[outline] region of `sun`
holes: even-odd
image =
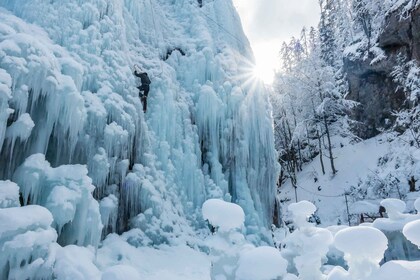
[[[253,70],[253,76],[258,79],[265,83],[265,84],[273,82],[272,81],[272,70],[267,67],[262,66],[264,65],[256,64]]]
[[[268,44],[263,44],[261,45],[253,46],[256,64],[253,69],[253,73],[254,77],[259,79],[265,84],[272,84],[274,79],[274,72],[277,67],[278,69],[278,62],[276,45]]]

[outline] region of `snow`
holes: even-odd
[[[241,207],[235,204],[227,202],[217,199],[211,199],[206,201],[203,205],[202,209],[203,217],[206,220],[219,231],[229,231],[237,229],[241,229],[243,225],[245,216],[243,211]]]
[[[11,142],[14,142],[17,137],[21,140],[19,141],[24,141],[28,139],[35,125],[33,121],[28,113],[23,113],[25,114],[20,115],[18,119],[13,123],[11,125],[8,129],[6,134],[6,138],[9,138]],[[12,147],[14,146],[12,143]],[[13,148],[10,149],[13,150]]]
[[[307,220],[311,215],[315,213],[316,209],[317,210],[315,205],[308,201],[299,201],[301,202],[290,204],[288,207],[288,211],[292,213],[293,220],[297,227],[301,227],[308,226],[309,224]]]
[[[409,261],[391,261],[386,263],[385,263],[375,275],[367,279],[370,280],[393,280],[397,279],[412,280],[416,280],[420,278],[420,261],[407,262]]]
[[[326,256],[333,241],[333,235],[329,230],[321,228],[317,228],[312,224],[307,221],[307,218],[316,211],[316,207],[311,203],[307,201],[303,201],[289,205],[288,210],[292,212],[293,222],[298,228],[283,240],[284,248],[282,251],[282,256],[289,262],[289,271],[299,273],[300,277],[306,279],[319,279],[322,275],[320,270],[325,261]]]
[[[374,228],[368,227],[361,226],[357,227],[354,227],[343,229],[335,235],[334,243],[337,248],[342,251],[346,253],[350,257],[356,258],[358,257],[363,258],[367,258],[375,260],[379,262],[382,258],[384,252],[387,248],[387,240],[382,232]],[[366,250],[367,247],[370,250]]]
[[[420,214],[420,198],[417,198],[414,203],[414,207],[418,214],[419,212]]]
[[[334,246],[339,250],[344,251],[344,257],[348,264],[349,268],[348,272],[352,279],[363,279],[376,272],[379,267],[379,262],[382,260],[384,253],[388,246],[388,241],[385,235],[377,229],[363,226],[352,227],[341,230],[335,235],[334,242]]]
[[[353,203],[351,208],[350,211],[351,214],[372,214],[374,215],[378,213],[380,206],[380,204],[375,201],[368,201],[364,200],[366,201],[357,201],[354,203]]]
[[[404,226],[403,231],[404,236],[411,242],[416,245],[420,247],[420,217],[418,217],[419,219],[408,223]]]
[[[406,208],[406,204],[402,201],[398,199],[396,199],[388,198],[381,201],[381,206],[385,207],[387,213],[389,218],[393,220],[397,219],[401,217]]]
[[[305,200],[313,202],[318,208],[317,214],[320,218],[322,225],[327,226],[339,223],[347,224],[348,218],[345,208],[346,202],[344,194],[353,187],[358,185],[360,181],[369,176],[375,176],[372,173],[376,166],[380,157],[390,149],[390,144],[386,141],[384,136],[378,136],[378,137],[354,144],[350,144],[343,147],[336,147],[333,151],[338,172],[334,177],[330,174],[322,175],[318,155],[310,164],[303,166],[303,171],[299,173],[299,178],[297,191],[298,201]],[[288,183],[280,190],[281,199],[288,198],[295,202],[295,194],[293,186]],[[353,212],[353,203],[357,203],[348,196],[349,209]],[[379,205],[379,202],[374,202],[371,198],[371,202]],[[370,205],[367,210],[372,210]],[[314,182],[314,178],[317,178],[317,182]],[[379,213],[379,206],[376,212]],[[356,208],[360,205],[356,204]]]
[[[276,248],[262,246],[257,248],[246,251],[241,254],[238,265],[238,269],[236,270],[235,279],[242,280],[264,280],[275,279],[284,277],[287,271],[287,264],[286,260],[282,257],[280,253]]]
[[[8,279],[212,279],[333,279],[333,274],[356,279],[377,269],[384,250],[383,235],[373,227],[344,228],[340,227],[318,228],[307,220],[319,215],[323,226],[348,221],[343,209],[346,192],[354,188],[370,174],[383,175],[380,168],[373,170],[386,151],[397,146],[380,137],[334,150],[339,171],[335,176],[321,176],[318,166],[312,163],[304,167],[297,191],[298,199],[308,200],[277,209],[279,213],[288,208],[296,229],[291,233],[285,227],[279,244],[281,251],[273,247],[270,229],[273,219],[277,177],[279,170],[274,144],[272,109],[264,86],[251,78],[253,55],[231,1],[206,1],[201,9],[195,1],[71,0],[42,1],[32,0],[0,0],[0,279]],[[135,63],[148,72],[152,80],[147,112],[143,112],[132,70]],[[386,203],[390,217],[385,223],[398,224],[398,230],[418,216],[403,213],[400,201]],[[374,211],[374,205],[379,205],[376,186],[367,186],[370,205],[349,201],[359,213]],[[368,239],[373,249],[366,253],[358,246],[360,231]],[[395,263],[403,273],[415,273],[414,262]],[[403,169],[413,153],[411,149],[391,163],[402,162]],[[285,198],[294,198],[294,188],[287,186],[280,191]],[[332,255],[338,265],[350,264],[349,272],[329,264]],[[183,49],[185,56],[176,50],[165,60],[167,52],[175,48]],[[398,170],[401,179],[414,170],[407,171]],[[408,238],[414,230],[416,226],[407,226]],[[218,229],[211,233],[208,223]]]
[[[133,267],[125,265],[116,265],[108,268],[102,273],[102,277],[101,280],[126,280],[128,279],[139,280],[141,279],[139,274]]]
[[[398,199],[394,199],[390,198],[391,199],[385,199],[381,201],[381,206],[385,207],[388,217],[387,219],[381,218],[376,219],[373,223],[373,226],[383,231],[389,232],[396,231],[402,231],[403,227],[409,222],[413,220],[419,218],[414,215],[407,214],[403,213],[406,209],[406,203]]]
[[[198,279],[210,279],[210,270],[211,264],[207,256],[184,245],[180,246],[161,246],[157,248],[147,247],[143,247],[137,248],[124,241],[122,238],[115,235],[110,235],[104,240],[103,245],[98,251],[97,263],[100,268],[105,269],[104,276],[111,274],[105,270],[117,266],[125,266],[125,268],[113,269],[114,274],[118,272],[122,274],[121,269],[126,274],[136,275],[134,271],[126,266],[134,268],[138,274],[138,279],[150,280],[167,279],[181,280]]]
[[[25,279],[33,277],[36,278],[47,278],[51,267],[54,253],[53,246],[57,238],[57,233],[50,226],[53,220],[51,213],[46,208],[36,205],[0,209],[0,278],[5,279]]]
[[[69,280],[74,279],[74,280],[93,279],[91,280],[101,279],[101,273],[94,263],[95,253],[93,248],[80,247],[73,245],[68,245],[68,246],[61,248],[57,251],[56,257],[56,261],[54,265],[54,274],[57,279]]]
[[[19,189],[18,185],[8,180],[6,181],[0,181],[0,208],[4,208],[15,207],[20,206],[19,199]]]
[[[44,228],[48,228],[51,224],[53,220],[51,213],[45,208],[37,205],[28,205],[30,206],[13,208],[0,209],[0,238],[4,239],[9,238],[13,236],[18,232],[23,232],[28,229],[31,229],[39,227]]]

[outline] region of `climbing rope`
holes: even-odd
[[[229,35],[240,43],[241,45],[245,45],[243,41],[235,35],[233,34],[222,26],[216,21],[212,18],[203,12],[199,10],[199,14],[200,13],[206,17],[208,19],[215,24],[223,31],[227,34]]]
[[[325,195],[316,193],[308,190],[302,187],[297,185],[296,187],[299,189],[300,189],[306,192],[316,196],[322,197],[333,198],[343,197],[347,194],[344,193],[339,195]]]

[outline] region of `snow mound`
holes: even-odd
[[[10,181],[0,181],[0,208],[4,208],[15,207],[20,206],[19,201],[19,189],[18,185]]]
[[[240,206],[233,203],[226,202],[222,200],[218,199],[208,199],[203,205],[202,210],[203,218],[209,221],[210,224],[215,227],[220,231],[224,232],[242,228],[245,218],[244,212]]]
[[[293,203],[288,206],[288,211],[292,213],[293,220],[297,227],[301,227],[306,226],[309,224],[307,220],[311,215],[315,213],[316,209],[316,207],[313,203],[304,200],[297,203]]]
[[[381,266],[380,270],[373,276],[368,280],[394,280],[398,279],[405,280],[416,280],[420,279],[420,261],[415,261],[411,262],[405,261],[390,261]]]
[[[336,234],[334,242],[336,248],[342,251],[346,254],[352,257],[361,258],[367,258],[376,260],[379,262],[382,258],[384,253],[387,248],[387,244],[388,242],[385,235],[379,230],[374,228],[361,226],[359,227],[352,227],[343,229]]]
[[[379,229],[385,232],[401,232],[404,226],[411,221],[412,221],[418,218],[414,215],[402,213],[406,210],[406,203],[398,199],[389,198],[381,201],[381,205],[385,207],[387,213],[389,218],[380,218],[375,220],[373,224],[374,227]]]
[[[241,254],[239,261],[238,268],[235,275],[236,275],[235,279],[240,280],[264,280],[277,279],[283,277],[287,272],[287,262],[281,255],[278,249],[271,247],[265,246],[252,249]]]
[[[403,231],[404,236],[411,242],[416,245],[420,247],[420,220],[416,220],[408,223],[404,226]]]
[[[99,280],[101,276],[99,269],[95,266],[94,261],[95,257],[95,253],[92,247],[88,248],[75,246],[76,245],[69,245],[58,250],[54,267],[54,274],[57,279],[68,280],[83,280],[88,279],[95,280]]]
[[[401,214],[405,211],[406,207],[406,206],[405,202],[401,201],[402,200],[392,198],[388,198],[381,201],[381,206],[385,207],[387,213],[389,218],[393,220],[398,219],[402,216]]]
[[[0,209],[0,279],[48,279],[51,268],[53,264],[53,250],[51,250],[57,238],[57,233],[50,226],[53,220],[51,213],[43,207],[35,205],[23,207]]]
[[[336,248],[344,253],[344,258],[347,262],[349,267],[349,275],[355,279],[362,279],[369,276],[379,268],[379,262],[381,261],[388,246],[388,241],[385,235],[380,230],[370,227],[361,226],[357,227],[352,227],[341,230],[335,235],[334,244]]]
[[[139,280],[141,279],[139,274],[133,267],[126,265],[116,265],[108,268],[103,272],[101,280]]]
[[[3,239],[11,238],[18,233],[26,232],[24,231],[37,228],[47,228],[52,224],[53,220],[51,213],[45,208],[40,206],[34,205],[28,205],[30,206],[23,207],[0,209],[0,238]]]

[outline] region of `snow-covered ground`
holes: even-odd
[[[407,202],[407,211],[414,211],[413,203],[416,198],[420,196],[419,192],[409,193],[408,180],[412,174],[416,174],[416,170],[420,167],[419,151],[414,147],[410,147],[403,138],[397,138],[393,135],[383,134],[376,137],[357,143],[340,146],[338,139],[333,151],[335,166],[338,171],[333,177],[329,164],[329,159],[325,157],[324,162],[326,169],[326,175],[322,174],[319,156],[303,167],[303,171],[298,173],[298,179],[296,192],[298,201],[305,200],[313,202],[318,208],[316,214],[320,219],[321,225],[325,226],[341,224],[348,224],[348,216],[346,202],[346,192],[351,224],[358,224],[358,215],[363,213],[375,216],[379,216],[380,201],[388,197],[401,198]],[[283,188],[281,186],[279,197],[281,201],[287,200],[283,206],[296,201],[295,189],[288,181]],[[385,183],[394,179],[398,178],[397,185],[392,188]],[[377,186],[375,182],[379,182],[383,186]]]

